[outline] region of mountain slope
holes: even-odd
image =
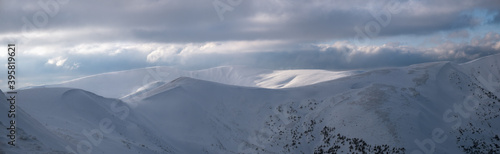
[[[18,91],[18,114],[20,118],[15,118],[18,122],[18,130],[24,130],[27,141],[19,140],[18,145],[14,148],[5,148],[16,153],[69,153],[73,152],[78,153],[84,153],[88,152],[97,153],[156,153],[175,152],[174,148],[169,147],[167,139],[162,140],[155,137],[156,132],[153,132],[136,117],[134,112],[130,111],[128,106],[119,100],[113,99],[108,99],[83,90],[66,88],[37,88]]]
[[[97,153],[284,153],[445,153],[499,153],[500,137],[500,100],[499,96],[500,66],[498,62],[500,55],[494,55],[463,64],[444,62],[425,63],[406,67],[379,69],[313,84],[297,87],[270,89],[231,85],[185,77],[166,82],[162,81],[153,82],[139,89],[134,93],[125,97],[128,103],[115,99],[109,99],[83,90],[67,88],[33,88],[19,91],[19,108],[32,119],[19,119],[27,123],[38,122],[42,129],[35,131],[26,125],[27,133],[33,136],[48,135],[47,139],[65,143],[74,148],[83,140],[91,141],[81,131],[97,129],[104,118],[115,127],[110,133],[103,133],[101,143],[92,146],[92,152]],[[41,145],[45,151],[68,151],[57,144]],[[20,149],[28,152],[35,146],[27,146]]]
[[[332,151],[342,152],[355,151],[355,147],[359,147],[358,152],[374,152],[384,149],[391,152],[414,151],[445,153],[470,152],[498,152],[497,146],[500,142],[497,138],[500,128],[498,116],[499,107],[494,105],[500,103],[496,92],[500,87],[496,86],[491,92],[481,87],[497,82],[500,76],[498,72],[500,64],[487,61],[479,65],[489,64],[490,69],[484,70],[483,74],[491,74],[491,81],[484,83],[472,72],[468,70],[469,64],[458,65],[448,62],[428,63],[399,68],[377,70],[308,86],[277,90],[226,86],[188,78],[179,79],[165,87],[164,92],[156,92],[141,99],[139,104],[135,110],[144,112],[146,117],[155,121],[163,121],[154,127],[175,131],[177,135],[194,139],[188,144],[210,147],[212,152],[223,150],[227,152],[233,152],[241,150],[252,153],[259,151],[270,152],[285,152],[292,151],[309,153],[313,151],[319,152]],[[181,115],[189,120],[182,120],[157,117],[175,117]],[[485,59],[498,59],[499,54]],[[245,117],[252,114],[253,118]],[[206,134],[216,134],[211,137]],[[234,141],[240,144],[236,147]],[[470,134],[464,135],[464,131]]]
[[[120,98],[140,91],[157,82],[169,82],[180,77],[189,77],[204,80],[233,85],[253,87],[272,88],[280,88],[295,87],[317,83],[355,74],[355,71],[347,71],[339,72],[320,70],[277,70],[279,71],[260,69],[256,69],[240,66],[222,66],[203,70],[191,71],[185,71],[167,67],[155,67],[115,72],[101,74],[89,76],[53,85],[48,85],[45,87],[66,87],[86,90],[100,95],[105,97],[116,98]]]
[[[57,135],[46,128],[36,119],[32,117],[29,113],[18,107],[16,107],[15,110],[15,139],[15,147],[12,147],[6,143],[10,142],[12,140],[5,134],[0,136],[0,140],[3,144],[0,144],[0,153],[32,153],[36,152],[41,153],[65,153],[61,150],[64,148],[64,140],[61,140]],[[7,113],[11,108],[7,101],[7,97],[2,92],[0,95],[0,109],[3,115],[0,118],[0,127],[4,128],[1,132],[11,132],[9,131],[5,131],[4,129],[14,127],[9,123],[12,119],[7,117]],[[20,104],[18,100],[16,103]]]

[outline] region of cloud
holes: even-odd
[[[489,32],[483,37],[479,37],[477,36],[471,40],[471,45],[476,46],[480,46],[487,47],[491,46],[496,43],[500,41],[500,34],[496,32]]]
[[[67,62],[68,58],[65,58],[61,56],[57,57],[55,57],[48,60],[47,60],[46,64],[51,65],[55,65],[57,67],[63,68],[68,70],[72,70],[76,69],[80,67],[80,65],[79,63],[75,63],[69,64]]]
[[[0,43],[15,43],[23,49],[18,52],[25,59],[20,64],[29,75],[48,74],[57,74],[63,76],[84,75],[159,65],[163,65],[189,69],[199,69],[224,65],[246,65],[265,68],[313,68],[336,69],[363,69],[379,67],[401,66],[423,62],[446,60],[461,62],[477,57],[497,53],[500,48],[498,29],[500,6],[500,1],[496,0],[471,1],[467,0],[387,0],[383,1],[353,0],[348,1],[340,0],[321,1],[299,0],[244,0],[241,4],[233,5],[224,0],[233,10],[223,13],[224,21],[220,20],[212,0],[205,1],[193,0],[109,0],[105,1],[93,0],[80,1],[74,0],[42,0],[35,2],[28,0],[1,1],[0,14],[4,22],[0,22]],[[364,45],[356,42],[357,36],[363,36],[367,40]]]
[[[423,0],[403,0],[369,1],[360,0],[348,1],[308,1],[304,0],[292,1],[279,0],[267,1],[262,0],[244,1],[231,11],[224,14],[226,20],[220,21],[211,1],[186,0],[182,1],[163,0],[153,1],[142,1],[136,0],[128,1],[112,0],[104,2],[96,0],[82,1],[70,0],[63,5],[54,0],[47,0],[45,4],[58,4],[58,9],[49,5],[49,11],[45,11],[45,5],[39,5],[27,0],[19,1],[5,1],[6,5],[13,6],[4,10],[12,15],[6,16],[6,20],[14,22],[4,22],[0,23],[3,28],[0,33],[21,33],[21,27],[28,25],[35,25],[33,29],[27,31],[33,34],[40,33],[43,40],[55,42],[59,41],[72,42],[87,41],[91,42],[130,41],[141,41],[169,43],[181,43],[190,42],[195,43],[219,41],[252,40],[258,39],[267,40],[300,40],[315,41],[329,39],[352,39],[356,34],[354,27],[365,28],[370,22],[379,24],[381,30],[377,36],[390,36],[414,34],[421,35],[447,30],[476,27],[484,21],[486,17],[476,15],[474,10],[479,8],[492,15],[500,10],[500,3],[496,0],[470,1],[463,1],[443,0],[439,1]],[[46,14],[48,18],[36,18],[47,25],[38,27],[33,17],[38,17],[37,13]],[[38,39],[30,35],[29,39]],[[57,34],[48,36],[44,34]],[[93,8],[90,12],[87,8]]]
[[[448,37],[451,38],[468,38],[470,34],[469,34],[468,30],[456,30],[458,31],[454,31],[448,34]]]
[[[224,65],[249,65],[267,68],[277,69],[300,68],[313,68],[342,70],[349,69],[363,69],[383,67],[404,66],[425,62],[442,61],[451,61],[459,63],[468,61],[480,57],[500,53],[500,45],[499,33],[491,32],[482,37],[475,37],[472,42],[464,43],[455,43],[450,41],[431,47],[420,47],[403,45],[398,42],[390,42],[381,46],[376,45],[360,46],[348,41],[340,41],[329,44],[314,44],[293,50],[288,50],[273,52],[256,52],[241,54],[235,54],[227,53],[214,55],[198,54],[181,58],[186,62],[181,65],[185,67],[203,68],[211,66]]]
[[[52,58],[47,61],[47,64],[55,65],[55,66],[59,67],[63,66],[67,59],[68,58],[58,57],[54,57],[56,58]]]
[[[499,24],[500,22],[500,13],[498,12],[497,12],[493,20],[492,19],[492,23],[494,23]]]
[[[493,48],[496,50],[500,50],[500,41],[496,43]]]
[[[462,31],[454,31],[442,38],[438,44],[431,46],[420,46],[406,45],[398,41],[388,42],[382,45],[359,45],[347,40],[330,43],[300,43],[291,41],[273,40],[233,41],[224,41],[200,43],[143,43],[139,42],[119,43],[100,43],[81,44],[69,46],[59,46],[51,45],[26,48],[24,52],[28,53],[41,52],[38,56],[62,55],[61,56],[48,58],[47,64],[72,70],[76,69],[89,73],[94,73],[144,67],[158,65],[163,65],[189,69],[201,69],[223,65],[248,65],[266,68],[312,68],[335,69],[361,69],[394,66],[404,66],[418,63],[445,60],[463,62],[479,57],[494,54],[500,52],[500,34],[496,32],[490,32],[482,36],[473,36],[469,42],[455,42],[451,40],[457,37],[464,37],[471,34],[464,30]]]

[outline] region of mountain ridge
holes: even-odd
[[[500,152],[497,147],[500,143],[500,108],[499,87],[496,83],[500,78],[498,58],[500,54],[468,63],[458,64],[450,62],[434,62],[401,67],[379,69],[335,79],[296,87],[273,89],[233,85],[187,77],[176,78],[169,82],[158,81],[139,90],[137,99],[124,98],[120,99],[103,97],[95,93],[73,88],[40,88],[20,90],[18,107],[27,116],[32,117],[31,121],[39,122],[45,131],[28,130],[26,135],[38,137],[53,133],[52,139],[64,143],[75,149],[81,141],[89,141],[82,131],[98,130],[100,121],[107,118],[115,128],[111,133],[104,133],[101,144],[91,145],[91,151],[99,153],[115,152],[130,153],[272,153],[343,153],[347,152],[370,153],[386,152],[391,153],[430,152],[443,153]],[[17,150],[27,152],[36,151],[36,145],[42,146],[42,151],[50,152],[67,151],[56,145],[26,144],[31,145]],[[435,138],[436,132],[447,138]]]

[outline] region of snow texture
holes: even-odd
[[[181,71],[166,67],[157,67],[102,74],[82,78],[55,85],[50,85],[19,90],[17,108],[17,147],[11,147],[0,143],[0,153],[71,153],[71,149],[78,153],[287,153],[481,153],[500,153],[500,55],[493,55],[462,64],[447,62],[427,63],[395,68],[388,68],[366,71],[351,71],[337,72],[321,70],[266,70],[243,67],[220,67],[197,71]],[[2,116],[8,109],[5,95],[0,95]],[[0,116],[1,127],[7,128],[7,117]],[[8,139],[2,134],[0,141],[5,144]]]

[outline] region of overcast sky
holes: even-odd
[[[0,0],[0,40],[3,44],[16,43],[20,52],[18,56],[19,74],[22,85],[34,85],[75,78],[81,76],[106,72],[162,65],[185,69],[201,69],[225,65],[247,65],[252,67],[278,69],[308,68],[338,70],[403,66],[419,63],[445,60],[461,62],[500,52],[500,0],[494,0],[314,0],[84,0]],[[6,54],[0,54],[1,62],[6,63]],[[0,84],[6,84],[4,78]]]

